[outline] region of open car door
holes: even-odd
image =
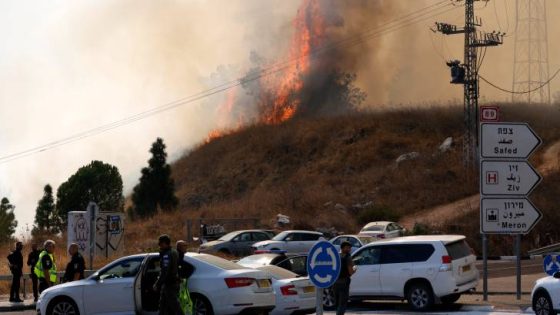
[[[148,315],[158,315],[159,292],[153,290],[153,286],[160,272],[159,259],[159,254],[149,254],[142,263],[141,268],[136,277],[134,283],[134,296],[135,306],[137,314]]]

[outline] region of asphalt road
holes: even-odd
[[[501,277],[514,276],[516,275],[516,262],[507,260],[488,260],[488,277],[489,279]],[[521,272],[523,275],[534,274],[542,274],[544,277],[543,262],[543,258],[535,258],[537,259],[525,260],[521,260]],[[482,276],[483,267],[482,269],[482,261],[477,261],[477,267]]]

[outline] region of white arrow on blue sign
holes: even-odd
[[[558,260],[558,255],[546,255],[544,259],[543,264],[544,269],[545,273],[546,273],[551,276],[555,273],[559,271],[560,271],[560,263]]]
[[[340,273],[341,265],[340,256],[337,249],[332,243],[325,241],[320,241],[315,244],[308,253],[307,268],[309,278],[314,285],[319,288],[326,288],[331,287],[338,278]]]
[[[524,159],[528,158],[535,149],[540,145],[542,141],[530,127],[525,123],[481,123],[481,154],[482,158],[513,158]]]

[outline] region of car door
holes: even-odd
[[[251,246],[252,245],[258,242],[265,241],[270,239],[270,236],[267,234],[263,232],[252,232],[251,235],[251,239],[252,239],[251,243],[250,247],[249,245],[246,249],[246,252],[242,255],[251,255],[252,253],[252,248]]]
[[[86,314],[135,314],[135,305],[133,283],[145,256],[137,256],[116,261],[101,269],[94,278],[95,282],[84,287],[84,308]]]
[[[404,286],[407,280],[411,278],[413,270],[412,269],[412,262],[408,253],[409,245],[403,244],[397,245],[389,245],[381,246],[381,262],[380,279],[383,295],[392,296],[403,296],[404,292]]]
[[[300,248],[301,238],[299,233],[289,233],[284,240],[285,241],[284,250],[285,250],[289,253],[298,253],[298,248]]]
[[[372,246],[363,248],[356,252],[352,257],[354,264],[357,268],[355,273],[352,277],[352,280],[350,286],[350,296],[377,296],[382,294],[382,285],[380,281],[380,257],[381,251],[378,246]]]
[[[251,234],[250,232],[245,232],[240,234],[233,238],[231,243],[232,253],[237,256],[244,255],[249,252],[250,248],[253,243],[252,239]]]
[[[302,240],[301,245],[301,247],[299,253],[305,254],[309,252],[311,248],[315,245],[321,236],[321,235],[313,233],[301,233]]]

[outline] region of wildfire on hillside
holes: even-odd
[[[208,142],[227,134],[231,133],[248,124],[258,123],[267,124],[279,124],[300,115],[320,113],[336,114],[350,109],[365,99],[365,93],[352,85],[356,77],[339,69],[340,57],[338,51],[332,51],[327,54],[322,53],[320,58],[313,58],[314,52],[335,41],[328,32],[329,27],[340,27],[342,18],[334,18],[330,12],[339,12],[339,3],[333,0],[303,0],[295,16],[291,22],[292,30],[290,45],[280,62],[271,62],[255,58],[259,60],[246,76],[249,80],[243,86],[247,94],[252,96],[250,102],[254,102],[257,113],[255,117],[243,116],[248,100],[238,101],[238,94],[229,89],[224,101],[217,107],[218,127],[209,134],[206,140]],[[224,121],[229,121],[229,125],[225,126]],[[268,75],[258,75],[266,71]]]

